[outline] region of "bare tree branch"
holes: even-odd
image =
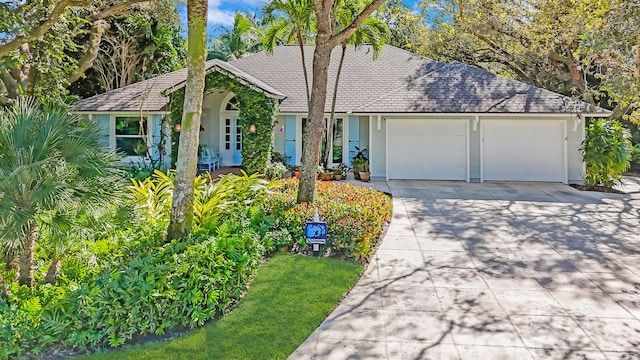
[[[84,55],[79,59],[77,68],[71,75],[68,80],[69,84],[74,82],[81,78],[84,73],[90,68],[98,55],[103,35],[111,27],[105,20],[96,20],[93,24],[89,39],[88,45]]]

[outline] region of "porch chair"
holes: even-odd
[[[198,170],[215,171],[216,169],[221,167],[221,158],[220,153],[205,145],[202,145],[200,151],[197,164]]]

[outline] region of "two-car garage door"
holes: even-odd
[[[454,119],[387,119],[387,178],[392,179],[461,180],[470,180],[472,170],[479,170],[478,176],[484,180],[527,181],[543,181],[566,182],[565,131],[565,120],[482,120],[479,127],[470,130],[470,120]]]

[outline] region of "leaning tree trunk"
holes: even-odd
[[[48,269],[47,273],[45,277],[45,281],[52,284],[56,283],[59,277],[61,269],[61,260],[59,256],[54,255],[51,260],[51,263]]]
[[[168,231],[168,240],[187,236],[191,229],[193,218],[193,188],[197,170],[197,154],[199,142],[199,136],[205,80],[207,5],[207,0],[189,0],[187,5],[188,19],[188,68],[181,128],[182,129],[179,140],[171,216]]]
[[[324,110],[326,101],[328,70],[332,48],[329,44],[322,45],[318,44],[315,48],[313,62],[313,82],[310,101],[310,108],[305,135],[306,140],[302,152],[302,162],[300,170],[300,180],[299,184],[297,202],[302,203],[313,202],[315,186],[315,178],[318,164],[320,160],[322,138],[325,130],[324,121]]]
[[[31,224],[26,231],[26,240],[24,252],[19,256],[19,276],[18,280],[21,285],[26,285],[30,287],[34,286],[34,266],[35,250],[37,234],[36,224]]]
[[[325,160],[324,164],[325,168],[328,166],[332,159],[329,159],[333,145],[333,129],[335,121],[335,109],[337,98],[339,81],[347,46],[347,42],[346,41],[342,43],[341,56],[339,64],[337,71],[333,95],[331,108],[331,112],[327,129],[327,145],[325,151]]]
[[[306,65],[306,61],[304,49],[304,45],[302,35],[300,29],[298,29],[297,32],[298,41],[301,54],[303,72],[304,72],[305,87],[305,91],[307,102],[308,107],[310,103],[309,85],[308,76],[308,74]]]

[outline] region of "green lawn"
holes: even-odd
[[[280,253],[262,265],[246,295],[235,309],[224,317],[181,337],[166,341],[135,346],[122,350],[109,351],[81,357],[81,359],[227,359],[284,359],[298,347],[315,329],[330,312],[336,304],[357,279],[363,268],[361,264],[326,258],[317,258]]]

